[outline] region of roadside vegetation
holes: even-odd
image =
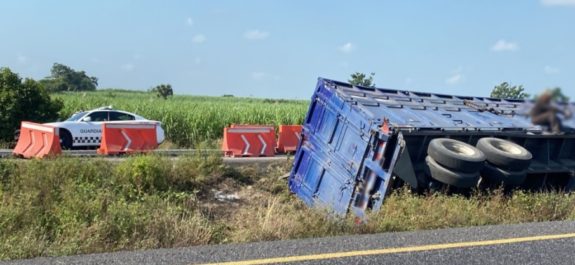
[[[0,160],[0,260],[139,249],[179,247],[199,245],[340,235],[495,224],[575,219],[575,196],[562,193],[536,193],[516,192],[508,196],[499,191],[480,193],[468,197],[437,194],[416,195],[404,188],[388,196],[381,212],[369,214],[367,223],[357,224],[354,218],[336,218],[319,209],[309,209],[287,191],[286,180],[278,177],[289,171],[290,165],[288,161],[261,168],[248,167],[236,169],[224,166],[219,157],[198,154],[176,160],[154,156],[135,156],[120,162],[102,159],[61,158],[41,161]]]
[[[14,140],[16,128],[18,129],[21,121],[27,120],[43,122],[53,121],[58,118],[58,113],[64,105],[60,100],[54,100],[42,86],[39,82],[27,78],[23,79],[17,74],[13,72],[9,69],[0,67],[0,146],[8,145],[7,143]]]

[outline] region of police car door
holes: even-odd
[[[85,117],[81,123],[81,127],[78,131],[78,134],[73,134],[74,146],[99,146],[100,144],[102,132],[101,128],[103,122],[107,122],[109,119],[109,111],[94,111]]]

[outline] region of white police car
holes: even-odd
[[[59,128],[59,135],[62,149],[82,148],[96,148],[100,146],[102,134],[102,122],[110,123],[117,122],[135,122],[140,121],[153,122],[157,122],[157,139],[159,144],[164,141],[164,131],[161,126],[161,122],[148,120],[138,115],[120,110],[115,110],[110,107],[104,107],[88,111],[81,111],[74,114],[69,118],[62,122],[47,123],[45,124]]]

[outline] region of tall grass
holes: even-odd
[[[222,138],[223,128],[231,124],[264,124],[268,125],[291,124],[302,124],[309,103],[305,101],[294,101],[225,97],[175,96],[167,100],[161,99],[150,93],[129,92],[112,90],[108,91],[102,91],[79,93],[65,93],[52,95],[65,101],[65,107],[61,114],[62,118],[66,118],[73,113],[80,110],[87,110],[99,107],[111,105],[115,108],[135,113],[150,119],[161,121],[166,132],[168,140],[182,147],[193,147],[199,143],[212,141]]]
[[[218,157],[194,157],[181,159],[174,167],[169,159],[149,156],[130,158],[118,165],[103,160],[61,159],[49,161],[22,161],[0,160],[0,259],[109,251],[125,249],[182,246],[215,243],[219,228],[216,224],[212,224],[195,206],[197,202],[197,194],[203,190],[206,179],[217,179],[224,175]]]

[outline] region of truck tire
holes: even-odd
[[[426,157],[426,162],[429,168],[429,171],[432,178],[443,183],[456,187],[463,188],[468,188],[476,186],[480,177],[479,172],[472,173],[456,172],[446,168],[442,166],[432,158],[429,156]]]
[[[521,185],[525,181],[527,173],[525,169],[521,171],[510,171],[502,169],[488,163],[487,162],[481,173],[482,177],[488,180],[492,184],[503,184],[506,186],[511,186],[515,187]]]
[[[476,147],[484,153],[488,162],[502,169],[513,171],[521,171],[528,168],[532,159],[532,154],[524,148],[510,141],[489,137],[479,139]]]
[[[428,155],[441,165],[456,172],[471,173],[477,173],[482,169],[485,159],[485,155],[480,150],[473,146],[460,141],[446,138],[438,138],[431,141],[428,147]]]

